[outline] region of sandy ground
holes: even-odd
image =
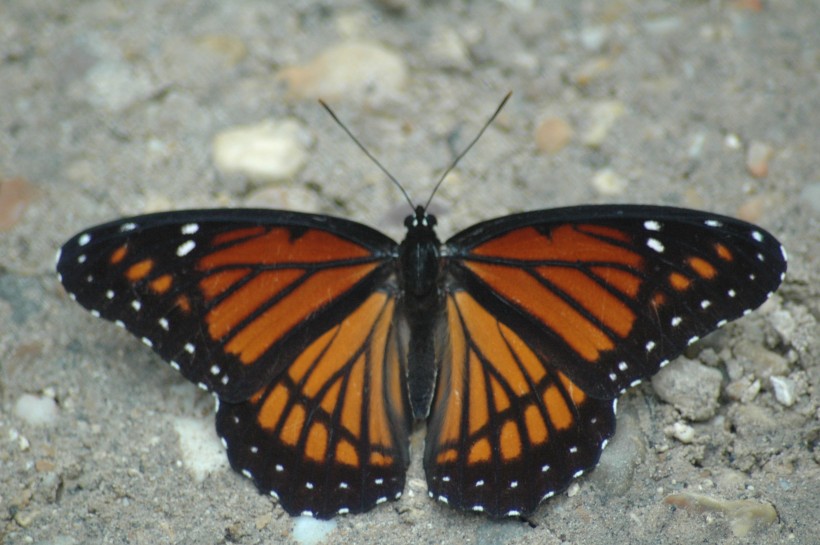
[[[190,428],[212,428],[212,398],[181,378],[130,335],[90,316],[69,300],[54,276],[53,255],[72,233],[108,219],[162,209],[234,205],[308,209],[349,217],[400,236],[405,204],[397,192],[315,103],[316,88],[418,200],[426,199],[434,180],[510,89],[515,93],[500,118],[435,198],[443,238],[478,220],[526,209],[584,203],[635,202],[688,206],[744,217],[777,234],[790,253],[789,275],[776,296],[759,311],[702,342],[689,356],[721,372],[716,408],[705,421],[691,422],[646,383],[621,396],[618,437],[604,454],[601,467],[540,508],[530,522],[495,522],[457,512],[427,499],[420,463],[421,434],[416,435],[406,496],[360,516],[340,517],[325,538],[326,543],[540,543],[816,543],[820,519],[820,344],[817,325],[820,270],[820,92],[820,3],[802,0],[585,2],[517,0],[437,3],[402,0],[363,2],[138,2],[6,0],[0,8],[0,292],[0,541],[7,543],[274,543],[292,540],[295,521],[245,479],[192,447]],[[231,127],[292,118],[303,129],[307,161],[284,181],[259,183],[212,160],[215,135]],[[679,492],[696,492],[717,500],[743,500],[777,509],[776,522],[759,522],[741,538],[730,512],[672,507],[663,498]],[[309,65],[311,59],[353,41],[373,44],[375,76],[345,70],[339,81],[330,76],[335,64]],[[544,136],[559,136],[554,154],[541,151],[534,135],[544,119],[560,119]],[[769,376],[786,378],[793,401],[777,400]],[[695,438],[687,444],[669,434],[673,423],[691,426]],[[44,423],[36,424],[24,401],[46,406]],[[561,145],[561,126],[573,129],[567,144]],[[207,431],[204,449],[216,436]]]

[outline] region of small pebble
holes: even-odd
[[[17,400],[14,408],[15,414],[30,425],[49,425],[53,424],[57,421],[59,414],[59,410],[57,404],[53,398],[45,396],[37,396],[29,394],[23,394]]]
[[[450,27],[439,27],[434,33],[428,46],[429,53],[428,58],[429,63],[440,68],[466,71],[470,69],[472,65],[468,46],[456,31]]]
[[[572,74],[572,80],[580,87],[586,87],[602,76],[610,71],[612,64],[611,58],[606,57],[595,57],[581,64]]]
[[[759,222],[763,214],[767,208],[772,206],[772,198],[768,195],[758,195],[744,201],[736,210],[735,217],[751,223],[755,223]]]
[[[747,371],[751,371],[756,377],[765,380],[774,375],[784,375],[788,373],[789,369],[789,365],[786,359],[779,354],[770,351],[762,347],[756,342],[743,340],[739,342],[733,347],[732,351],[734,355],[740,362]]]
[[[773,154],[773,148],[767,144],[755,141],[753,141],[748,148],[746,160],[746,166],[749,173],[756,178],[764,178],[768,175],[769,167],[769,162]]]
[[[294,520],[292,537],[300,545],[316,545],[325,539],[332,531],[336,529],[337,525],[336,520],[319,520],[312,517],[302,516],[298,516]]]
[[[656,392],[664,401],[673,405],[681,414],[684,418],[695,421],[704,421],[713,417],[717,410],[722,378],[721,371],[703,365],[695,361],[684,358],[680,358],[659,371],[652,379],[652,385]]]
[[[741,141],[738,136],[732,133],[730,133],[725,136],[724,141],[725,146],[730,149],[735,150],[740,149],[741,145],[742,145]]]
[[[626,189],[628,184],[627,180],[610,169],[606,168],[595,173],[592,179],[592,186],[601,194],[611,196],[622,194]]]
[[[0,181],[0,231],[7,231],[14,227],[24,216],[27,209],[37,196],[38,192],[35,186],[26,180],[21,178],[14,178]]]
[[[290,96],[301,99],[321,99],[332,101],[343,98],[348,101],[353,98],[362,99],[366,98],[375,103],[379,103],[396,94],[404,87],[407,79],[407,67],[402,57],[390,50],[376,43],[353,41],[335,45],[303,65],[287,67],[280,71],[277,77],[286,82]]]
[[[241,39],[235,36],[226,34],[208,34],[198,38],[196,41],[199,46],[206,50],[216,54],[223,58],[231,65],[235,65],[247,57],[248,52],[247,47]]]
[[[673,437],[682,443],[686,444],[690,444],[694,441],[695,431],[693,427],[682,422],[676,422],[671,426],[669,426],[663,431],[669,436]]]
[[[554,154],[561,150],[571,141],[574,132],[570,124],[564,119],[557,117],[548,117],[541,122],[536,129],[535,134],[535,143],[539,150],[545,153]]]
[[[590,123],[583,135],[582,142],[589,147],[599,147],[604,141],[617,120],[626,113],[626,108],[623,102],[615,100],[606,101],[600,102],[592,106],[589,113]]]
[[[745,376],[728,384],[725,389],[726,394],[730,399],[747,403],[753,401],[760,391],[761,387],[761,383],[759,379],[753,379],[749,376]]]
[[[755,12],[759,12],[763,10],[763,4],[762,0],[733,0],[729,3],[730,7],[741,10],[745,10]]]
[[[173,422],[173,427],[177,434],[184,467],[191,473],[197,482],[201,482],[210,474],[227,468],[227,464],[224,447],[214,433],[212,420],[207,419],[177,417]]]
[[[776,400],[783,405],[790,408],[796,402],[795,387],[795,383],[791,379],[780,376],[771,376],[769,380],[775,395]]]
[[[807,205],[814,211],[816,215],[820,215],[820,182],[806,184],[801,192],[799,202]]]
[[[579,36],[581,45],[586,49],[590,51],[598,51],[605,45],[609,36],[609,31],[607,27],[603,25],[594,25],[583,28]]]
[[[295,120],[269,120],[255,125],[242,126],[224,130],[215,137],[213,143],[213,155],[216,166],[223,172],[240,174],[258,182],[267,182],[288,179],[296,175],[305,164],[308,156],[307,149],[312,144],[310,134]]]
[[[85,80],[88,86],[81,89],[77,88],[75,92],[82,95],[75,98],[88,101],[91,105],[104,108],[112,112],[121,112],[139,102],[148,98],[156,93],[160,88],[147,68],[132,65],[124,61],[114,60],[99,61],[94,67],[87,72]]]
[[[780,336],[786,345],[792,345],[797,331],[797,323],[792,315],[786,310],[776,310],[771,313],[769,317],[769,321]]]
[[[768,503],[755,500],[729,500],[688,492],[669,495],[664,499],[664,503],[685,509],[693,513],[714,512],[724,513],[728,520],[734,537],[746,537],[756,524],[769,525],[777,521],[777,511]]]
[[[610,497],[623,495],[632,487],[636,470],[646,461],[647,454],[644,442],[635,439],[643,434],[635,417],[628,414],[619,414],[618,421],[618,432],[611,439],[601,454],[600,461],[594,472],[590,475],[590,482],[594,481],[597,488]]]

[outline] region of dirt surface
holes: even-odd
[[[790,254],[789,273],[782,288],[762,309],[710,336],[686,355],[719,373],[714,407],[704,420],[690,421],[646,382],[620,398],[618,432],[597,470],[542,506],[530,520],[496,522],[456,511],[427,498],[420,457],[423,434],[415,433],[406,495],[366,514],[338,518],[324,539],[326,543],[610,544],[615,543],[816,543],[820,519],[820,344],[816,319],[820,311],[820,92],[820,3],[802,0],[669,2],[665,0],[598,2],[511,0],[442,3],[399,0],[364,2],[138,2],[6,0],[0,8],[0,380],[0,543],[272,543],[292,541],[295,520],[223,463],[193,451],[185,422],[212,427],[212,397],[184,380],[129,334],[87,314],[67,297],[53,273],[54,252],[72,234],[104,220],[156,210],[237,205],[305,209],[348,217],[402,237],[403,198],[319,107],[314,97],[320,93],[417,200],[424,200],[441,172],[478,129],[509,89],[515,93],[503,113],[434,198],[443,238],[479,220],[522,210],[585,203],[639,202],[699,208],[753,220],[780,238]],[[266,120],[294,119],[305,133],[306,163],[274,183],[217,166],[211,149],[217,133]],[[334,68],[356,56],[311,64],[312,58],[366,42],[375,76]],[[675,494],[697,493],[715,500],[750,500],[757,521],[745,536],[731,503],[715,506]],[[767,505],[776,508],[777,520],[766,522]],[[771,376],[785,387],[777,397]]]

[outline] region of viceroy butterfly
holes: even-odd
[[[787,254],[776,239],[761,228],[733,218],[680,208],[634,205],[577,206],[521,213],[479,223],[440,243],[435,232],[436,219],[421,205],[406,219],[407,235],[400,244],[364,225],[336,217],[276,210],[232,209],[176,211],[122,219],[86,230],[64,243],[56,267],[67,293],[92,313],[129,330],[185,376],[217,398],[216,426],[234,469],[253,480],[259,490],[278,498],[287,513],[324,517],[363,512],[402,495],[409,458],[409,435],[414,422],[427,419],[427,436],[423,457],[430,496],[460,509],[483,512],[493,517],[526,515],[595,464],[614,429],[617,394],[647,378],[705,334],[756,309],[775,291],[785,276]]]

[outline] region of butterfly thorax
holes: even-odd
[[[440,264],[440,242],[435,232],[436,218],[426,213],[422,206],[417,206],[413,215],[406,217],[405,224],[408,230],[399,250],[399,277],[401,301],[410,331],[408,354],[408,383],[410,402],[415,419],[424,419],[429,412],[436,378],[435,345],[435,331],[443,303],[437,286]]]
[[[400,280],[402,289],[408,296],[422,298],[436,290],[440,252],[440,243],[435,232],[436,218],[426,213],[422,206],[418,206],[414,214],[405,218],[405,225],[408,229],[407,234],[399,248]]]

